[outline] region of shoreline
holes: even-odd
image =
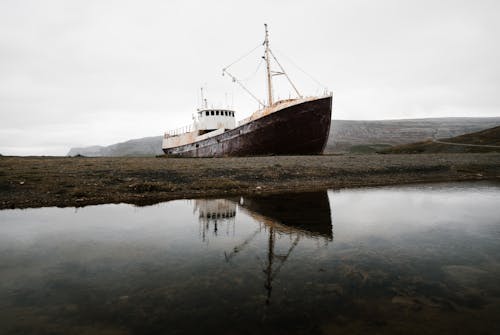
[[[500,181],[500,153],[465,154],[345,155],[240,157],[222,158],[186,158],[80,157],[0,157],[0,209],[50,207],[79,207],[110,203],[128,203],[138,205],[148,205],[178,199],[221,197],[254,194],[270,194],[335,189],[431,183],[487,180]]]

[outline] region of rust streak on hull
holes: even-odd
[[[321,154],[325,148],[329,133],[331,118],[332,97],[329,96],[287,107],[216,136],[203,140],[172,148],[164,149],[165,155],[181,157],[211,157],[265,155],[292,155]]]

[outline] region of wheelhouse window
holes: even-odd
[[[219,115],[219,111],[216,111],[216,115],[218,116]]]
[[[209,116],[209,111],[206,111],[206,116]]]
[[[212,116],[215,115],[213,110],[212,112],[211,110],[211,114]]]

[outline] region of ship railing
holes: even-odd
[[[177,136],[182,134],[191,132],[193,129],[193,125],[188,125],[172,130],[169,131],[165,134],[168,134],[170,136]]]

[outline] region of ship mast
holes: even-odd
[[[257,46],[249,52],[223,69],[223,75],[226,74],[236,83],[239,85],[252,97],[261,105],[264,107],[271,107],[274,103],[273,98],[273,92],[272,77],[279,75],[284,75],[296,93],[299,98],[303,97],[300,93],[297,88],[293,83],[284,69],[278,61],[272,51],[269,47],[269,34],[267,24],[264,24],[265,28],[265,39],[263,43]],[[266,46],[265,47],[265,53],[262,57],[266,63],[266,67],[267,91],[268,101],[267,106],[264,102],[260,100],[239,80],[227,70],[233,65],[249,55],[255,50],[263,45]],[[281,70],[280,72],[271,70],[271,57],[273,58],[278,66]]]
[[[265,28],[265,39],[264,43],[265,47],[265,57],[267,72],[268,102],[268,106],[273,106],[272,87],[271,73],[270,64],[270,59],[269,54],[270,56],[269,44],[268,33],[267,24],[264,24]]]

